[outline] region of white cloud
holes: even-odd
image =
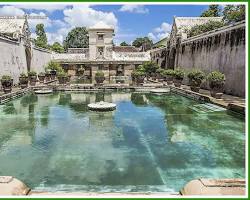
[[[31,3],[27,4],[18,4],[14,6],[17,8],[27,9],[40,10],[45,10],[49,12],[52,12],[56,10],[62,10],[68,6],[65,4],[56,4],[47,2],[44,4]]]
[[[150,11],[142,5],[124,5],[118,10],[122,12],[138,13],[147,13]]]
[[[0,8],[0,16],[22,16],[26,13],[21,9],[17,8],[14,6],[4,6]]]
[[[117,27],[118,20],[112,12],[108,12],[98,11],[92,8],[87,5],[75,5],[71,8],[65,9],[63,12],[65,16],[64,18],[65,22],[66,22],[73,27],[80,26],[85,26],[87,27],[92,26],[101,21],[108,25],[115,27]]]
[[[164,22],[158,27],[154,28],[152,32],[148,33],[148,37],[152,39],[155,42],[169,36],[170,33],[172,28],[172,25],[166,22]]]

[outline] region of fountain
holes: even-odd
[[[91,110],[96,111],[111,111],[116,109],[116,104],[112,103],[104,102],[105,101],[101,101],[99,102],[88,104],[88,108]]]

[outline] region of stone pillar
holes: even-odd
[[[135,65],[133,64],[127,64],[129,65],[124,65],[124,76],[128,76],[128,80],[125,80],[125,83],[130,84],[132,84],[132,80],[131,75],[132,71],[135,69]]]

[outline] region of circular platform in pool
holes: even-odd
[[[100,102],[88,104],[88,108],[91,110],[96,111],[111,111],[116,109],[116,104],[102,101],[100,101]]]
[[[47,89],[45,90],[37,90],[36,89],[35,94],[49,94],[53,92],[53,90]]]
[[[152,93],[169,93],[170,92],[170,88],[156,88],[158,89],[153,89],[149,91]]]

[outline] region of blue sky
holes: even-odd
[[[107,24],[115,27],[115,36],[114,40],[116,44],[118,44],[123,41],[130,43],[137,37],[148,36],[156,42],[169,34],[174,16],[199,16],[202,12],[208,8],[208,5],[137,5],[133,4],[123,5],[114,5],[72,4],[73,3],[65,4],[54,4],[56,3],[36,4],[10,4],[0,5],[0,16],[13,15],[22,15],[25,13],[32,15],[47,16],[47,19],[37,19],[29,20],[30,26],[33,32],[32,36],[35,37],[34,31],[36,23],[44,23],[46,30],[48,39],[50,43],[57,41],[62,42],[63,40],[71,29],[77,26],[91,26],[100,21],[102,21]]]

